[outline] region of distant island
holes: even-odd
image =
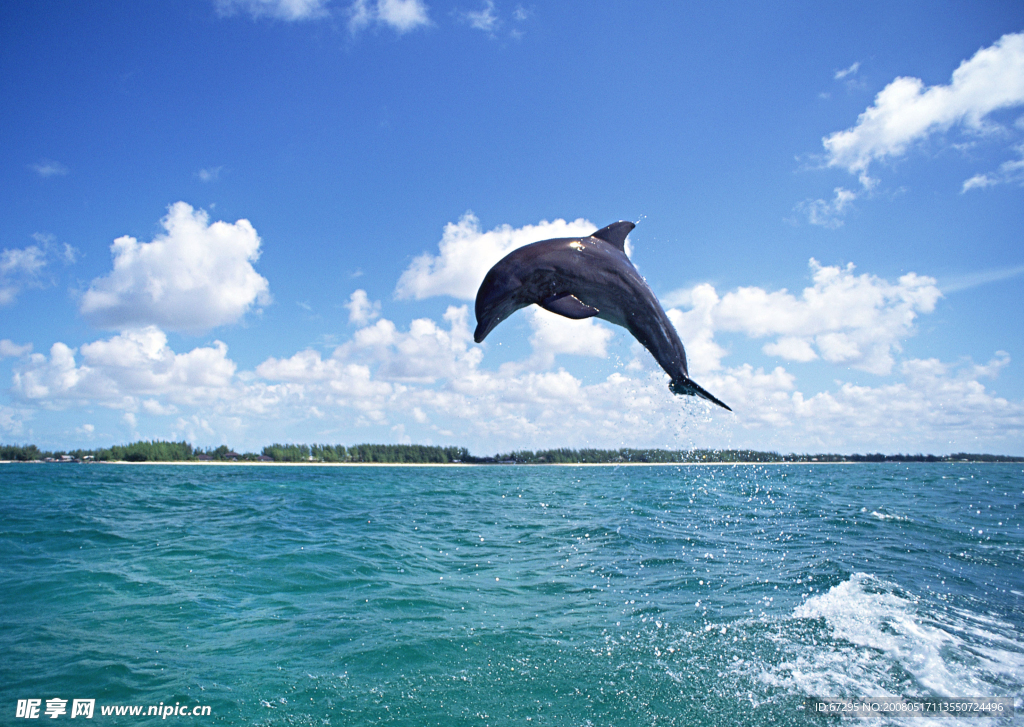
[[[96,462],[222,462],[392,464],[620,464],[769,463],[910,462],[1024,462],[1024,457],[986,454],[960,453],[947,455],[913,454],[784,454],[751,450],[713,449],[676,450],[656,449],[576,449],[522,450],[482,457],[471,455],[467,448],[397,444],[360,444],[351,446],[316,444],[274,444],[263,447],[260,453],[238,453],[226,446],[204,449],[196,448],[187,442],[139,441],[130,444],[90,450],[82,449],[49,452],[32,445],[0,445],[0,461],[85,463]]]

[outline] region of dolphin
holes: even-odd
[[[669,388],[674,394],[699,396],[730,411],[729,407],[689,378],[683,344],[655,295],[625,254],[625,238],[636,225],[628,221],[618,221],[585,237],[552,239],[532,243],[511,252],[489,270],[476,294],[475,311],[478,324],[474,334],[475,343],[481,343],[496,326],[516,311],[532,304],[571,319],[583,319],[595,316],[626,329],[651,353],[670,378]]]

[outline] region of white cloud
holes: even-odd
[[[984,188],[998,184],[998,180],[994,177],[987,174],[977,174],[964,181],[961,192],[963,193],[971,189]]]
[[[39,285],[39,275],[47,263],[44,249],[35,245],[23,248],[7,249],[0,251],[0,306],[8,305],[14,303],[19,293],[25,288]]]
[[[854,127],[834,133],[823,139],[830,167],[839,167],[859,176],[866,187],[873,183],[868,174],[870,163],[901,156],[915,143],[959,125],[976,132],[983,132],[992,124],[987,117],[994,111],[1024,104],[1024,34],[1006,34],[990,47],[980,49],[971,59],[962,62],[953,73],[950,84],[926,87],[920,78],[898,77],[876,95],[874,104],[860,115]]]
[[[18,295],[26,288],[41,288],[55,283],[54,276],[44,274],[51,261],[56,258],[66,266],[76,263],[79,251],[69,244],[57,245],[55,235],[37,232],[31,235],[37,244],[23,248],[3,249],[0,253],[0,306],[12,304],[16,301]]]
[[[700,381],[709,372],[720,370],[721,360],[728,352],[714,341],[714,333],[716,329],[715,314],[720,304],[720,299],[712,285],[700,285],[689,291],[678,291],[666,297],[665,305],[686,305],[690,309],[684,312],[676,308],[669,308],[666,312],[669,318],[684,344],[687,353],[688,369],[690,374]]]
[[[10,339],[2,339],[0,342],[0,359],[8,357],[19,357],[30,353],[33,347],[31,343],[22,345],[15,344]]]
[[[200,170],[197,174],[198,177],[201,181],[206,182],[216,181],[219,177],[220,172],[225,168],[222,164],[221,166],[206,168]]]
[[[379,306],[361,288],[350,295],[347,306],[355,331],[328,354],[309,348],[241,371],[221,341],[175,353],[160,327],[135,327],[73,349],[60,341],[41,354],[8,341],[0,342],[0,354],[15,356],[11,392],[23,409],[0,410],[0,429],[16,431],[34,409],[101,407],[116,411],[133,436],[184,438],[201,445],[225,443],[254,450],[285,435],[346,442],[401,438],[467,445],[475,452],[556,446],[711,446],[806,451],[1003,451],[1024,448],[1024,404],[999,397],[986,386],[1011,360],[1001,351],[985,365],[929,359],[898,360],[901,340],[913,334],[916,318],[933,310],[940,293],[933,279],[909,273],[894,281],[810,260],[811,283],[799,292],[745,287],[721,293],[708,283],[665,296],[668,314],[685,342],[693,376],[736,410],[732,415],[690,397],[674,397],[667,389],[667,377],[636,343],[633,362],[610,360],[596,377],[594,359],[607,359],[617,330],[598,321],[568,321],[534,307],[523,312],[531,329],[532,353],[488,367],[493,348],[473,344],[469,305],[449,306],[441,321],[420,317],[404,327],[380,316]],[[488,267],[514,247],[544,238],[588,234],[596,227],[585,220],[483,231],[469,214],[447,228],[435,254],[418,257],[403,274],[396,291],[411,299],[444,294],[470,300]],[[154,262],[136,250],[152,245],[189,247],[219,226],[234,265],[258,251],[258,238],[248,224],[213,224],[184,204],[167,215],[167,233],[152,243],[125,242],[136,253],[114,267],[146,271],[175,269],[167,262],[187,254],[160,252]],[[765,340],[764,353],[789,361],[857,368],[889,377],[873,387],[843,382],[841,368],[827,389],[811,392],[781,365],[769,370],[727,363],[728,351],[715,337],[728,332]],[[578,363],[565,355],[591,357],[586,380],[566,368]]]
[[[8,406],[0,405],[0,431],[10,436],[17,436],[22,434],[24,430],[24,412]]]
[[[1002,163],[997,171],[984,174],[976,174],[964,182],[961,191],[963,193],[971,189],[980,189],[1006,183],[1024,183],[1024,144],[1014,145],[1014,151],[1021,157],[1018,159],[1008,160]]]
[[[985,366],[943,364],[934,360],[910,360],[899,366],[896,381],[871,388],[839,382],[834,390],[810,394],[802,393],[793,375],[780,366],[769,372],[743,365],[709,374],[700,382],[730,403],[737,415],[712,414],[701,401],[671,396],[660,373],[627,376],[619,370],[588,386],[566,370],[540,371],[528,369],[489,371],[468,360],[431,382],[393,381],[374,359],[363,365],[346,363],[341,353],[324,360],[315,352],[302,352],[287,367],[264,365],[260,372],[268,382],[291,381],[296,398],[317,402],[323,416],[361,418],[363,425],[403,426],[408,430],[427,421],[440,421],[459,440],[482,452],[553,446],[721,446],[752,447],[790,451],[949,451],[953,449],[996,450],[1024,444],[1024,402],[1010,402],[989,392],[981,382],[1009,362],[1004,353]]]
[[[210,425],[207,419],[197,415],[193,415],[188,418],[179,417],[174,426],[175,428],[171,436],[172,441],[181,438],[193,443],[205,441],[220,441],[215,430]]]
[[[308,349],[283,359],[267,359],[253,371],[238,371],[222,343],[176,354],[158,329],[128,332],[74,349],[57,342],[47,355],[34,354],[16,368],[12,391],[25,405],[59,408],[98,405],[121,411],[124,423],[143,436],[185,437],[194,443],[221,443],[231,434],[233,446],[257,449],[280,435],[284,427],[328,426],[340,442],[387,435],[397,427],[418,442],[431,432],[443,432],[444,442],[464,444],[480,454],[523,447],[574,446],[726,446],[793,451],[1003,451],[1024,446],[1024,402],[1011,402],[990,392],[981,380],[995,378],[1010,360],[1002,351],[986,365],[913,359],[896,366],[893,379],[874,387],[838,382],[831,391],[803,392],[794,375],[780,366],[768,372],[745,364],[706,372],[700,383],[734,406],[735,415],[714,411],[700,401],[671,396],[661,371],[613,369],[604,379],[588,385],[564,369],[538,370],[523,362],[490,370],[483,366],[484,349],[469,344],[468,310],[464,306],[448,308],[446,328],[422,318],[403,331],[386,319],[362,329],[329,356]],[[12,409],[0,410],[0,428],[17,433],[25,415]],[[180,417],[153,432],[151,418],[174,414]]]
[[[33,353],[14,373],[12,392],[21,399],[58,407],[80,403],[135,411],[139,397],[161,397],[173,402],[193,405],[225,398],[229,395],[237,366],[227,356],[227,346],[218,341],[211,347],[198,347],[187,353],[176,354],[169,348],[165,334],[154,326],[122,333],[111,338],[86,344],[77,351],[59,342],[52,345],[48,356]]]
[[[375,4],[367,0],[355,0],[349,8],[349,29],[354,34],[374,23],[388,26],[400,35],[430,24],[427,5],[420,0],[376,0]]]
[[[377,319],[380,315],[381,305],[379,301],[370,301],[365,290],[358,289],[351,294],[349,302],[345,306],[349,311],[349,322],[358,326],[365,326],[371,321]]]
[[[147,244],[128,236],[117,238],[111,247],[114,269],[105,277],[94,279],[81,300],[80,311],[90,321],[104,328],[123,328],[156,325],[164,329],[196,332],[235,322],[255,305],[269,303],[268,282],[251,266],[260,255],[260,239],[248,220],[242,219],[232,224],[221,222],[210,223],[206,212],[178,201],[160,222],[166,231]]]
[[[247,12],[255,18],[264,17],[270,17],[290,21],[303,20],[317,18],[326,15],[325,7],[328,0],[216,0],[217,11],[223,15],[230,15],[239,10]]]
[[[779,337],[763,349],[766,354],[798,361],[807,361],[819,356],[825,360],[882,375],[890,373],[900,340],[912,334],[914,321],[920,313],[931,313],[941,293],[932,278],[909,273],[892,283],[868,274],[855,275],[853,266],[823,266],[811,258],[810,267],[814,283],[797,297],[785,290],[769,292],[757,287],[739,288],[720,297],[711,285],[702,284],[690,291],[678,291],[665,297],[668,305],[693,305],[690,311],[670,313],[686,344],[695,370],[710,370],[697,354],[700,345],[714,368],[722,350],[711,348],[711,338],[715,331],[741,332],[753,338]]]
[[[472,11],[466,11],[462,16],[471,27],[487,33],[493,33],[497,28],[499,24],[499,19],[495,13],[495,5],[493,0],[486,0],[480,10]]]
[[[450,326],[447,331],[428,318],[412,320],[408,332],[400,332],[392,321],[380,319],[375,324],[357,330],[351,341],[339,347],[335,355],[343,359],[376,364],[378,375],[390,381],[432,383],[442,378],[450,378],[477,367],[483,355],[483,350],[472,344],[472,332],[469,326],[469,314],[466,306],[449,306],[443,318]]]
[[[854,62],[852,65],[845,69],[837,71],[834,75],[834,80],[840,80],[852,75],[855,75],[858,71],[860,66],[860,62]]]
[[[583,218],[570,222],[560,219],[514,229],[507,224],[485,232],[481,229],[479,221],[471,212],[466,212],[457,223],[450,223],[445,226],[442,239],[439,243],[439,254],[425,253],[415,258],[399,279],[394,295],[400,299],[420,299],[440,295],[446,295],[465,300],[473,300],[481,282],[490,268],[513,249],[544,239],[588,235],[599,228]]]
[[[989,377],[1010,362],[1002,351],[986,366],[945,364],[935,359],[905,361],[900,365],[896,381],[873,387],[838,382],[836,389],[807,396],[796,388],[794,379],[778,368],[774,378],[746,367],[731,370],[719,379],[714,377],[707,382],[735,406],[751,441],[799,451],[910,451],[914,452],[999,451],[1020,447],[1024,440],[1024,402],[1011,402],[988,391],[978,378]],[[759,440],[755,432],[762,432],[769,437]]]
[[[74,264],[77,260],[80,252],[77,248],[67,243],[63,243],[61,249],[60,254],[63,261],[66,265]]]
[[[28,166],[41,177],[46,178],[56,176],[66,176],[69,172],[68,168],[61,163],[51,160],[44,159],[37,163]]]
[[[70,265],[76,263],[80,252],[78,249],[67,243],[62,243],[59,247],[56,243],[56,238],[53,234],[36,232],[31,235],[41,249],[38,260],[40,269],[47,264],[46,258],[56,257],[65,265]]]
[[[796,209],[806,215],[810,224],[818,225],[831,229],[836,229],[843,225],[843,217],[852,203],[857,197],[856,193],[838,186],[834,191],[834,198],[830,201],[822,199],[807,200],[797,205]]]
[[[36,275],[46,264],[45,256],[42,249],[36,246],[30,246],[22,249],[4,249],[0,254],[0,276],[11,276],[20,274],[27,275]]]
[[[564,354],[602,358],[607,358],[608,352],[607,347],[614,335],[612,328],[594,318],[579,320],[571,320],[564,317],[547,311],[537,306],[531,306],[526,310],[533,332],[530,339],[534,352],[530,365],[543,369],[552,366],[556,355]]]
[[[940,287],[943,293],[953,293],[996,282],[1013,278],[1024,274],[1024,265],[1018,265],[999,269],[993,269],[972,273],[962,273],[954,277],[941,282]]]
[[[819,358],[810,341],[805,338],[783,336],[773,343],[766,344],[762,350],[768,355],[799,362],[808,362]]]
[[[420,26],[429,24],[426,5],[419,0],[377,0],[377,15],[380,21],[390,26],[400,33],[404,33]]]
[[[793,400],[797,412],[813,421],[811,427],[834,436],[841,426],[852,427],[857,437],[883,445],[887,438],[910,439],[900,431],[921,433],[936,446],[948,446],[948,435],[952,434],[967,446],[979,435],[996,436],[1000,425],[1019,430],[1024,423],[1024,407],[993,395],[977,379],[977,367],[970,365],[959,367],[933,359],[921,360],[904,361],[900,368],[901,381],[878,387],[868,387],[843,384],[834,392],[825,392],[806,399]],[[997,369],[1009,364],[1009,357],[1001,352],[985,368],[984,376],[991,376],[989,369]]]
[[[142,408],[146,413],[154,415],[163,416],[170,415],[178,413],[178,408],[173,405],[164,404],[156,399],[151,398],[142,401]]]

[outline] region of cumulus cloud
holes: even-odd
[[[685,305],[690,309],[684,312],[674,307],[665,311],[684,344],[687,352],[688,368],[691,375],[700,379],[710,372],[719,370],[722,366],[721,361],[726,354],[726,350],[714,341],[714,334],[717,327],[715,316],[721,300],[712,285],[700,285],[689,291],[676,291],[665,298],[664,305]]]
[[[919,436],[934,447],[945,448],[955,439],[966,448],[983,438],[991,442],[1001,439],[999,428],[1006,426],[1009,434],[1024,427],[1024,405],[994,395],[977,379],[991,377],[1010,362],[1006,352],[997,352],[996,357],[983,367],[970,363],[952,364],[933,359],[916,359],[905,361],[899,366],[900,380],[876,387],[860,386],[847,383],[839,385],[835,391],[823,392],[810,397],[794,395],[791,399],[793,413],[816,438],[823,443],[836,436],[842,427],[849,427],[853,437],[880,448],[891,447],[892,440],[908,442]],[[972,421],[978,428],[972,432]],[[915,446],[926,446],[920,440]]]
[[[762,350],[768,355],[800,362],[808,362],[819,358],[810,341],[806,338],[783,336],[776,341],[765,345]]]
[[[833,390],[809,394],[800,391],[793,376],[780,367],[769,373],[745,365],[725,371],[707,381],[740,412],[738,424],[745,433],[744,441],[760,447],[786,446],[789,450],[816,451],[943,451],[971,449],[995,450],[1019,446],[1024,432],[1024,402],[1011,402],[990,392],[979,379],[991,377],[1010,362],[1006,352],[997,352],[996,357],[983,367],[967,362],[952,364],[933,359],[911,359],[900,364],[895,381],[872,387],[838,382]]]
[[[231,15],[238,11],[248,12],[253,18],[270,17],[288,21],[296,21],[317,18],[326,15],[327,0],[216,0],[216,6],[219,13],[223,15]]]
[[[755,287],[743,287],[720,296],[710,284],[702,284],[689,291],[678,291],[665,297],[669,305],[691,305],[691,310],[674,312],[671,316],[691,349],[696,353],[692,340],[705,347],[703,353],[715,368],[722,350],[709,347],[709,342],[715,330],[741,332],[753,338],[777,337],[763,348],[766,354],[797,361],[808,361],[817,358],[878,374],[889,374],[894,364],[893,352],[899,350],[900,340],[912,334],[914,321],[919,314],[931,312],[941,295],[934,279],[908,272],[895,283],[867,274],[854,275],[854,266],[822,266],[812,258],[809,263],[814,284],[797,296],[785,290],[771,292]],[[699,359],[694,355],[692,359],[700,366]]]
[[[533,332],[530,339],[534,354],[529,363],[531,367],[546,369],[553,365],[557,355],[563,354],[604,358],[608,358],[608,345],[614,336],[613,328],[595,318],[580,320],[571,320],[559,315],[551,313],[537,306],[530,306],[526,311]]]
[[[561,219],[517,228],[503,225],[486,232],[482,230],[479,220],[470,212],[466,212],[457,223],[450,223],[445,226],[438,254],[426,253],[416,257],[400,277],[395,292],[396,298],[417,300],[441,294],[465,300],[474,300],[479,285],[490,268],[509,252],[524,245],[544,239],[587,235],[597,230],[597,226],[582,218],[569,222]]]
[[[81,300],[80,311],[92,323],[105,328],[123,328],[155,325],[167,330],[196,332],[235,322],[256,305],[270,303],[268,281],[257,273],[252,265],[260,255],[260,238],[248,220],[242,219],[232,224],[218,221],[210,224],[207,213],[177,201],[161,221],[166,233],[156,236],[152,242],[142,243],[130,236],[119,237],[112,245],[113,269],[107,276],[94,279]]]
[[[553,446],[725,446],[806,451],[997,449],[1024,447],[1024,404],[999,397],[986,385],[1010,364],[1003,351],[984,364],[923,359],[899,360],[900,343],[941,296],[934,279],[910,273],[894,281],[855,272],[853,266],[825,266],[810,260],[811,283],[798,292],[747,287],[722,292],[705,283],[664,297],[669,316],[687,347],[692,375],[736,410],[732,415],[693,398],[672,396],[665,375],[639,344],[633,344],[634,361],[609,361],[599,375],[591,365],[586,380],[567,369],[579,355],[607,360],[618,329],[595,320],[570,321],[534,307],[522,312],[530,330],[531,353],[488,366],[490,348],[473,344],[469,305],[450,305],[441,319],[419,318],[404,326],[380,316],[380,305],[359,288],[348,299],[352,336],[327,353],[309,348],[240,371],[221,341],[176,353],[160,327],[135,327],[76,348],[57,342],[44,354],[9,341],[0,342],[0,355],[14,356],[11,392],[22,409],[0,412],[0,427],[17,428],[33,408],[105,407],[118,412],[122,424],[141,436],[187,438],[194,442],[259,447],[286,431],[330,432],[335,441],[395,438],[463,444],[478,452]],[[403,273],[395,294],[410,299],[444,294],[470,301],[487,269],[511,249],[542,238],[588,234],[597,227],[583,219],[485,231],[470,214],[446,228],[436,254],[420,255]],[[166,278],[152,272],[175,269],[168,261],[191,256],[165,248],[205,249],[219,224],[229,263],[249,265],[260,244],[249,223],[214,223],[185,205],[170,210],[163,234],[149,244],[127,238],[106,286],[136,295],[151,288],[135,281]],[[728,350],[715,337],[727,332],[764,340],[763,352],[786,362],[823,362],[889,376],[872,387],[843,381],[841,368],[823,390],[808,390],[782,364],[769,369],[727,364]],[[157,245],[151,258],[141,251]]]
[[[855,127],[834,133],[823,139],[828,166],[842,168],[858,176],[867,188],[874,182],[868,175],[871,163],[904,155],[913,144],[958,125],[974,133],[986,131],[993,123],[988,117],[993,111],[1024,105],[1024,33],[1006,34],[991,46],[981,49],[956,69],[949,84],[926,87],[920,78],[899,77],[887,85],[876,97],[873,105],[860,114]],[[979,181],[972,186],[982,186]]]
[[[368,0],[355,0],[349,8],[349,29],[354,34],[373,24],[385,25],[398,33],[403,34],[430,24],[427,5],[420,0],[378,0],[372,3]]]
[[[77,351],[60,342],[53,344],[47,356],[39,353],[30,355],[26,363],[14,371],[12,392],[25,401],[36,401],[51,406],[64,406],[74,403],[94,404],[135,411],[139,397],[162,397],[174,402],[194,404],[223,398],[231,387],[237,366],[227,356],[227,346],[218,340],[212,347],[198,347],[187,353],[176,354],[168,347],[166,335],[155,326],[124,332],[111,338],[86,344]]]
[[[485,452],[521,447],[574,446],[727,446],[804,451],[905,451],[996,450],[1024,445],[1024,403],[998,397],[982,381],[995,378],[1011,361],[1003,351],[984,364],[912,358],[895,367],[893,379],[874,387],[838,382],[829,391],[803,392],[794,375],[781,366],[766,371],[747,364],[707,371],[700,382],[735,407],[736,414],[724,414],[695,399],[671,396],[661,371],[617,369],[589,385],[565,369],[541,370],[526,365],[485,368],[483,348],[471,345],[467,307],[449,307],[443,325],[421,318],[404,330],[382,318],[327,355],[307,348],[287,358],[269,358],[252,371],[238,371],[221,342],[176,354],[158,329],[127,332],[74,349],[57,342],[47,354],[33,354],[16,366],[12,391],[23,404],[53,408],[99,405],[122,412],[123,422],[148,437],[152,418],[179,417],[158,430],[159,436],[186,437],[195,442],[221,441],[226,430],[257,447],[267,443],[269,432],[315,420],[339,433],[339,441],[385,434],[399,428],[419,442],[432,435]],[[0,410],[0,429],[17,432],[25,415],[12,409]]]
[[[814,393],[801,392],[794,375],[780,366],[768,371],[743,365],[709,373],[700,382],[734,406],[736,416],[713,412],[701,401],[671,396],[660,372],[614,372],[590,385],[563,369],[541,371],[504,366],[498,371],[487,370],[477,361],[448,352],[432,358],[455,362],[430,382],[399,381],[373,357],[361,365],[350,362],[344,350],[327,359],[309,350],[285,362],[263,365],[259,371],[269,384],[287,381],[296,400],[318,402],[319,411],[329,418],[350,410],[363,425],[404,425],[408,430],[425,420],[441,422],[462,441],[489,451],[499,448],[565,446],[721,446],[723,442],[766,449],[906,451],[931,446],[931,451],[949,451],[949,447],[981,441],[980,449],[1019,446],[1024,436],[1024,402],[1011,402],[992,393],[979,379],[989,378],[1009,362],[1003,352],[985,366],[914,359],[902,363],[896,373],[897,380],[874,387],[838,382],[833,390]]]
[[[374,362],[379,374],[391,381],[432,383],[442,378],[450,378],[478,365],[483,355],[483,350],[473,344],[467,306],[449,306],[443,318],[449,324],[446,330],[428,318],[412,320],[408,333],[399,331],[393,322],[383,319],[356,332],[351,341],[338,348],[337,355],[348,360]]]
[[[349,311],[349,322],[358,326],[364,326],[380,316],[381,305],[379,301],[370,301],[365,290],[358,289],[351,294],[349,302],[345,306]]]
[[[257,367],[256,373],[269,384],[279,382],[301,389],[303,398],[317,401],[319,410],[328,414],[340,407],[353,411],[357,424],[407,428],[436,421],[444,422],[447,437],[458,435],[464,440],[502,442],[487,446],[534,445],[539,441],[580,441],[580,433],[601,431],[603,435],[626,423],[634,431],[642,426],[645,408],[651,406],[650,396],[640,390],[652,387],[650,381],[639,384],[616,373],[595,387],[588,387],[564,369],[541,371],[526,365],[503,366],[499,371],[482,369],[483,349],[472,346],[467,307],[449,307],[445,315],[447,330],[427,319],[414,320],[407,331],[400,330],[390,321],[382,320],[357,332],[351,341],[339,347],[327,358],[309,349],[284,360],[270,359]],[[667,401],[671,396],[666,389],[659,396]]]
[[[0,342],[0,359],[8,357],[19,357],[31,352],[33,346],[30,344],[19,345],[14,343],[8,339],[2,339]]]

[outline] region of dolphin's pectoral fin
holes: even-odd
[[[592,233],[591,237],[599,238],[611,244],[615,247],[624,252],[624,246],[625,240],[628,235],[635,227],[634,223],[627,221],[619,221],[608,226],[596,232]]]
[[[583,319],[595,316],[599,313],[598,309],[585,304],[570,293],[561,293],[549,297],[538,303],[546,310],[571,319]]]

